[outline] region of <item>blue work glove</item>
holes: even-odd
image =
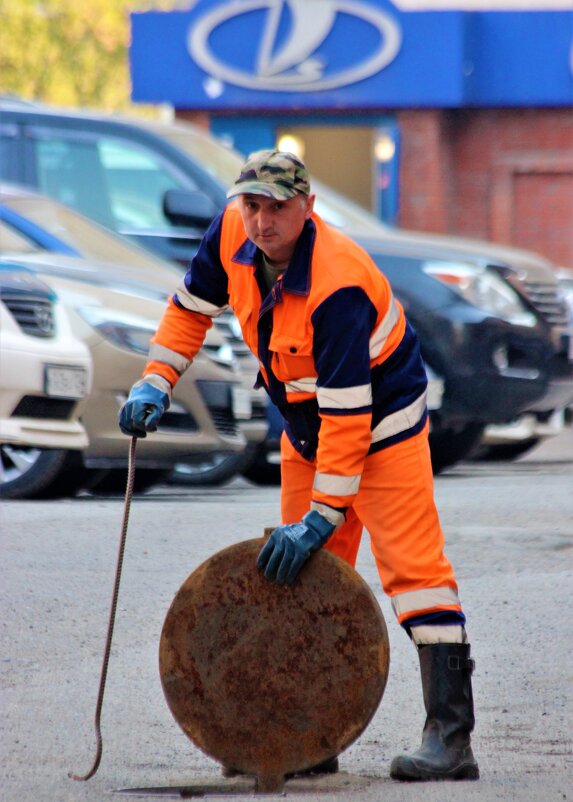
[[[300,523],[283,525],[273,531],[260,552],[257,561],[257,568],[264,571],[265,578],[278,583],[292,585],[302,567],[311,554],[323,546],[333,533],[336,527],[317,511],[313,510],[306,514]]]
[[[148,382],[142,381],[133,386],[128,398],[121,408],[119,415],[119,425],[122,432],[128,436],[146,437],[147,433],[155,431],[162,416],[169,407],[170,403],[168,394]]]

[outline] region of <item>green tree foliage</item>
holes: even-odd
[[[95,107],[111,111],[130,108],[130,82],[128,60],[130,29],[129,16],[131,12],[150,9],[168,10],[177,6],[190,7],[192,2],[182,3],[174,0],[64,0],[0,0],[0,94],[14,94],[29,100],[38,100],[55,105]]]

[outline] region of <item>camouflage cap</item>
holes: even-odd
[[[244,163],[239,177],[227,194],[228,199],[241,194],[253,194],[262,195],[279,200],[287,200],[298,194],[310,195],[310,185],[308,172],[303,162],[296,156],[289,152],[273,150],[261,150],[250,154]]]

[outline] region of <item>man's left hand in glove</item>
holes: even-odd
[[[292,585],[302,567],[311,554],[323,546],[337,527],[314,509],[303,517],[301,523],[282,525],[273,531],[260,552],[257,561],[257,568],[264,571],[265,578],[278,583]]]

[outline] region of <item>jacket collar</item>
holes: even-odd
[[[282,289],[299,295],[308,295],[310,290],[310,284],[311,264],[316,232],[315,222],[312,218],[306,221],[287,269],[283,276]],[[246,239],[231,259],[236,263],[256,267],[259,250],[252,241]]]

